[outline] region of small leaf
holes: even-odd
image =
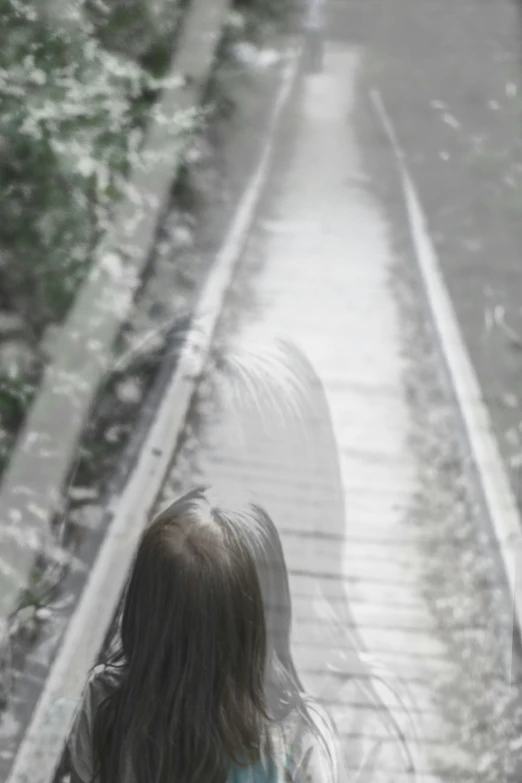
[[[77,163],[77,169],[81,175],[87,178],[91,176],[95,170],[95,161],[88,157],[84,155]]]

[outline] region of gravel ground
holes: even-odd
[[[480,509],[474,501],[474,488],[462,463],[462,444],[455,439],[458,423],[453,405],[449,401],[440,359],[422,306],[414,269],[405,265],[396,269],[395,288],[404,314],[403,325],[409,368],[406,380],[414,423],[412,443],[421,467],[421,490],[412,513],[411,525],[438,529],[437,543],[428,562],[431,567],[425,573],[425,594],[453,660],[458,660],[463,676],[458,682],[441,678],[436,684],[441,708],[454,725],[463,746],[468,748],[477,762],[475,781],[491,783],[519,779],[522,719],[519,688],[507,683],[502,649],[499,643],[499,615],[504,612],[494,581],[495,565],[488,546],[488,538],[481,531]]]
[[[442,637],[448,646],[450,656],[459,663],[462,674],[458,681],[439,678],[435,685],[441,710],[451,722],[462,746],[476,759],[475,781],[482,783],[502,783],[519,780],[522,766],[522,711],[519,684],[509,684],[505,667],[505,649],[498,642],[510,619],[496,576],[496,563],[488,527],[477,502],[472,478],[466,468],[467,452],[465,444],[458,436],[460,427],[432,323],[427,313],[426,304],[409,235],[395,163],[387,141],[376,121],[363,84],[360,92],[357,130],[369,174],[369,187],[390,219],[398,261],[391,282],[401,309],[404,349],[407,360],[406,384],[413,418],[412,445],[421,467],[421,489],[411,516],[411,526],[440,531],[434,541],[430,539],[431,555],[424,577],[424,591]]]
[[[365,48],[367,83],[378,87],[395,125],[424,207],[449,291],[498,436],[499,443],[516,491],[520,495],[522,353],[522,267],[520,260],[522,245],[522,133],[521,4],[515,0],[459,0],[458,4],[447,0],[371,0],[339,0],[331,3],[331,35]]]

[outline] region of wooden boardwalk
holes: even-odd
[[[281,532],[290,571],[294,608],[294,653],[305,683],[318,697],[328,689],[330,707],[344,734],[348,760],[357,758],[357,739],[380,739],[393,750],[381,759],[382,780],[414,780],[404,769],[380,710],[370,705],[362,689],[343,687],[326,671],[326,663],[347,655],[347,666],[358,664],[350,645],[350,624],[355,624],[368,652],[405,680],[415,702],[408,713],[387,691],[381,689],[382,698],[412,741],[412,723],[419,735],[419,769],[426,783],[454,780],[468,779],[470,761],[458,746],[453,727],[446,721],[432,683],[439,671],[459,676],[423,597],[422,580],[430,540],[437,540],[437,530],[411,526],[409,515],[418,486],[417,465],[409,441],[411,423],[404,385],[404,362],[397,307],[389,283],[393,259],[387,224],[370,195],[361,188],[365,176],[350,124],[358,66],[358,54],[330,46],[326,51],[325,72],[306,81],[292,109],[293,143],[281,153],[248,251],[262,259],[253,284],[254,298],[244,303],[244,323],[290,334],[306,352],[325,386],[339,448],[344,493],[340,494],[326,424],[311,413],[299,441],[284,438],[284,424],[262,421],[251,411],[245,414],[246,428],[241,434],[230,428],[232,407],[203,421],[204,446],[198,458],[202,476],[216,482],[248,486],[271,513]],[[332,608],[349,606],[340,626],[330,623],[317,596],[320,592]]]

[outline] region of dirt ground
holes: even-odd
[[[378,89],[391,116],[421,198],[449,291],[498,436],[500,446],[518,495],[521,446],[522,330],[522,210],[521,57],[522,23],[520,5],[510,0],[459,0],[458,4],[447,0],[372,0],[339,0],[330,6],[330,34],[364,48],[366,86]]]

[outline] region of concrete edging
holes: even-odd
[[[516,500],[493,432],[489,413],[483,399],[477,376],[470,359],[427,227],[419,197],[407,166],[405,153],[400,144],[392,122],[379,91],[370,90],[371,101],[392,148],[399,171],[412,241],[431,312],[448,370],[489,519],[497,542],[512,609],[512,623],[506,659],[508,677],[513,680],[513,643],[516,637],[519,642],[522,626],[522,602],[519,595],[522,578],[522,538],[521,521]]]

